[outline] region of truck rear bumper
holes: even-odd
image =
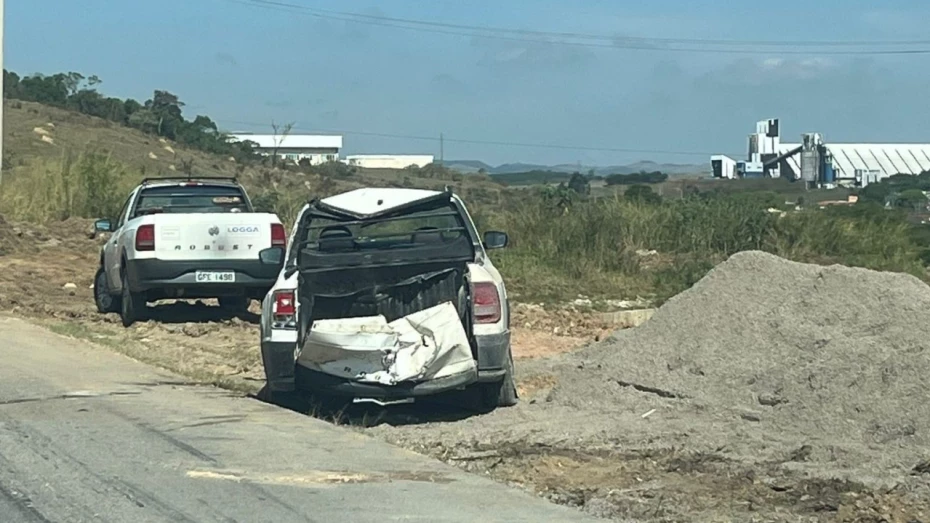
[[[432,381],[391,386],[355,382],[306,368],[295,362],[295,342],[276,342],[269,339],[262,339],[261,349],[268,390],[276,392],[289,392],[299,390],[317,391],[344,396],[386,399],[399,399],[431,395],[462,388],[478,382],[497,382],[505,377],[505,363],[510,357],[510,331],[495,335],[476,336],[477,351],[479,356],[477,372],[464,373]]]
[[[359,382],[336,377],[317,371],[309,369],[298,364],[295,368],[295,382],[296,390],[322,392],[336,396],[390,400],[413,398],[433,395],[463,388],[478,381],[478,373],[474,370],[450,376],[422,382],[402,383],[391,386]]]
[[[131,292],[147,292],[158,295],[153,298],[167,297],[208,298],[231,295],[248,295],[254,298],[261,298],[273,285],[277,278],[280,267],[261,263],[259,259],[251,260],[165,261],[153,259],[127,261],[125,267]],[[234,272],[236,281],[228,283],[209,283],[197,282],[196,271],[211,271]]]

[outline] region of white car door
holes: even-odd
[[[110,289],[116,291],[121,289],[120,266],[121,261],[120,256],[120,244],[124,231],[131,205],[134,200],[135,192],[133,192],[124,204],[119,217],[116,223],[116,227],[111,234],[104,247],[104,265],[107,273]]]

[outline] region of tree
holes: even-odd
[[[574,172],[568,182],[568,188],[580,195],[585,196],[590,195],[590,183],[588,178],[578,172]]]
[[[658,171],[651,172],[641,171],[639,173],[623,174],[612,174],[605,177],[606,185],[623,185],[646,184],[656,184],[664,182],[668,179],[668,175]]]
[[[152,134],[157,134],[159,123],[158,117],[149,109],[145,108],[141,108],[131,113],[128,118],[128,122],[130,126]]]
[[[14,72],[3,69],[3,76],[4,94],[5,98],[14,99],[22,99],[20,80],[21,81],[20,77]]]
[[[281,126],[272,121],[273,137],[272,160],[272,167],[276,167],[277,163],[278,151],[281,145],[290,133],[293,128],[294,123],[288,123]]]
[[[661,196],[653,191],[651,187],[647,185],[638,184],[636,185],[631,185],[624,193],[624,198],[629,201],[651,205],[656,205],[662,202]]]
[[[578,193],[568,188],[564,182],[556,186],[546,185],[541,189],[541,194],[543,201],[557,209],[563,214],[567,214],[574,203],[579,197]]]
[[[924,192],[919,189],[909,189],[901,192],[898,196],[898,204],[903,207],[907,207],[917,211],[923,211],[927,210],[928,199]]]
[[[154,90],[153,98],[145,102],[145,108],[150,111],[157,121],[156,135],[175,140],[184,122],[182,111],[183,104],[177,96],[167,91],[159,90]]]

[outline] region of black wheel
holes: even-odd
[[[128,278],[124,270],[121,275],[122,289],[120,314],[123,326],[128,327],[137,321],[143,320],[145,316],[147,305],[144,293],[131,292],[129,285]]]
[[[112,294],[111,293],[105,270],[102,266],[97,272],[94,279],[94,298],[96,307],[99,312],[104,314],[118,312],[120,309],[119,297]]]
[[[244,296],[223,296],[218,298],[218,300],[220,307],[230,312],[237,313],[247,312],[251,303],[251,299]]]
[[[481,407],[486,410],[492,410],[498,407],[506,407],[515,406],[518,402],[518,395],[515,384],[512,354],[508,349],[508,356],[504,366],[505,373],[504,378],[498,382],[480,384],[477,392],[479,393]]]

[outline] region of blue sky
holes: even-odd
[[[927,142],[930,111],[926,96],[930,82],[930,55],[860,56],[780,53],[777,48],[753,54],[694,53],[586,47],[425,32],[312,17],[306,11],[262,8],[245,0],[163,0],[155,3],[126,0],[14,0],[6,3],[5,67],[19,73],[73,71],[100,76],[104,93],[144,100],[157,88],[172,91],[187,104],[184,115],[207,114],[228,130],[270,131],[270,122],[294,122],[301,132],[344,131],[346,153],[439,153],[438,140],[373,136],[383,134],[436,138],[444,132],[446,159],[480,159],[494,164],[507,162],[617,164],[645,159],[704,164],[712,152],[742,155],[756,120],[779,116],[786,140],[797,141],[801,132],[820,131],[828,141]],[[782,1],[778,3],[668,0],[629,2],[618,0],[381,0],[285,0],[308,7],[392,17],[509,28],[633,37],[757,40],[930,40],[925,29],[930,9],[928,2],[887,0],[881,8],[863,0]],[[466,143],[458,139],[659,151],[652,153],[542,148]]]

